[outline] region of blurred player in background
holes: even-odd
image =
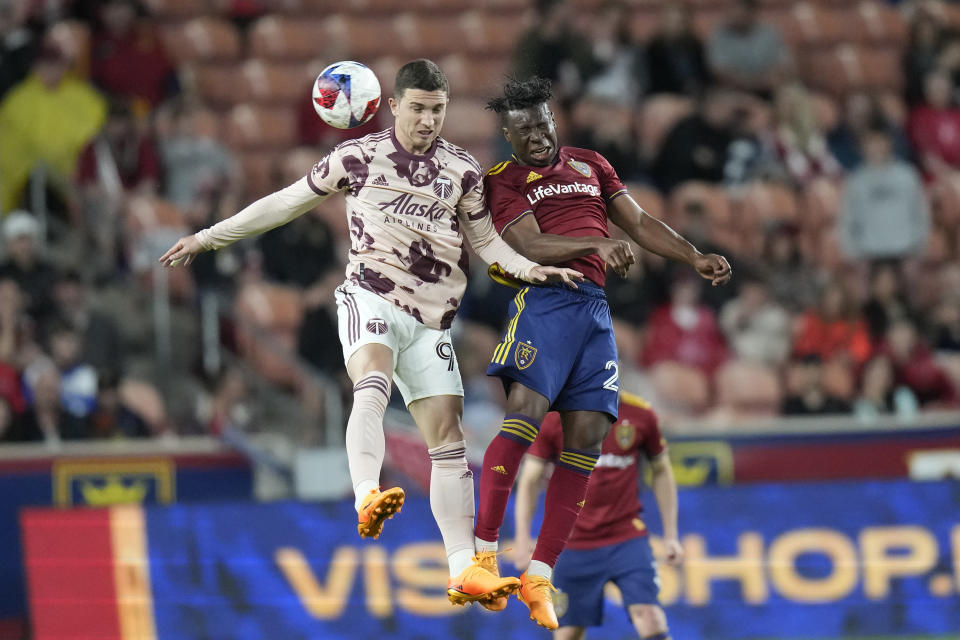
[[[593,472],[584,503],[564,552],[559,559],[554,572],[554,582],[559,591],[553,598],[559,617],[559,629],[553,633],[555,640],[581,640],[586,634],[585,627],[602,625],[605,583],[612,581],[619,589],[628,614],[642,640],[670,640],[666,617],[658,602],[659,582],[646,526],[640,518],[642,510],[639,475],[641,455],[651,464],[652,485],[661,517],[666,560],[675,565],[682,560],[683,550],[678,537],[676,484],[655,412],[638,396],[622,391],[620,395],[618,420],[602,443],[601,455]],[[530,536],[531,524],[541,486],[550,464],[556,464],[563,449],[563,434],[559,415],[551,412],[544,420],[537,438],[529,449],[519,473],[515,499],[516,563],[522,569],[529,563],[533,547]]]
[[[361,537],[378,537],[385,520],[400,510],[405,494],[399,486],[380,492],[379,479],[385,448],[383,420],[394,380],[429,447],[432,464],[430,496],[432,510],[443,538],[450,566],[449,598],[456,604],[510,594],[519,586],[516,578],[502,579],[481,568],[474,557],[473,533],[474,500],[473,477],[467,465],[462,429],[463,388],[449,331],[466,285],[467,252],[464,235],[481,258],[530,283],[581,277],[573,270],[539,266],[515,252],[496,233],[484,202],[481,170],[471,154],[439,137],[449,96],[447,79],[437,64],[421,58],[399,68],[390,107],[395,119],[393,128],[339,144],[297,182],[252,204],[232,217],[179,241],[159,259],[166,265],[188,264],[201,252],[220,248],[291,221],[339,190],[345,192],[352,244],[344,282],[337,290],[339,332],[347,370],[354,384],[354,404],[347,424],[346,445]]]
[[[525,451],[535,439],[548,410],[559,411],[563,427],[563,447],[547,489],[544,520],[531,563],[521,577],[520,599],[530,608],[530,618],[552,630],[558,625],[551,598],[552,569],[574,525],[603,441],[617,416],[618,358],[610,314],[603,288],[607,264],[623,277],[635,260],[628,242],[609,238],[608,218],[645,250],[686,263],[715,285],[725,284],[731,276],[730,264],[720,255],[702,253],[660,221],[650,216],[632,199],[607,160],[594,151],[559,146],[553,115],[548,104],[551,97],[550,82],[536,77],[525,81],[509,80],[502,95],[487,104],[500,117],[504,135],[513,147],[513,158],[492,167],[485,177],[487,200],[497,229],[512,248],[542,263],[568,266],[582,272],[586,280],[575,290],[562,285],[524,287],[511,304],[511,321],[486,373],[501,378],[507,391],[506,413],[501,430],[488,447],[483,460],[475,544],[481,564],[498,574],[496,560],[497,542],[509,495]],[[504,599],[483,604],[492,609],[505,607]]]

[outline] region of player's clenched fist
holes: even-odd
[[[626,277],[630,267],[635,261],[635,256],[628,241],[609,238],[598,238],[601,242],[597,253],[604,261],[609,266],[621,277]]]
[[[717,254],[709,253],[711,254],[701,254],[695,258],[693,265],[699,274],[704,278],[712,281],[712,285],[716,286],[724,284],[729,281],[732,275],[732,271],[730,265],[724,257]]]
[[[673,566],[679,565],[683,561],[684,555],[684,551],[680,542],[675,538],[664,539],[665,552],[667,563]]]
[[[194,235],[180,238],[164,255],[159,258],[159,262],[167,267],[186,266],[192,263],[196,255],[206,251]]]

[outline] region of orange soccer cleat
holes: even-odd
[[[539,625],[551,630],[555,630],[559,627],[551,593],[558,591],[547,578],[536,575],[529,575],[525,571],[520,578],[521,584],[518,597],[530,610],[530,619],[535,621]]]
[[[497,552],[491,551],[487,552],[478,552],[476,555],[478,565],[496,577],[500,577],[497,559]],[[506,608],[508,599],[505,595],[487,600],[481,600],[480,603],[483,607],[491,611],[500,611]]]
[[[371,490],[369,496],[363,503],[358,513],[358,524],[357,529],[360,536],[364,538],[378,538],[382,530],[385,520],[392,518],[394,514],[400,512],[405,498],[404,489],[395,487],[382,492],[378,489]]]
[[[451,603],[457,605],[463,605],[469,602],[479,601],[483,604],[501,598],[505,599],[520,587],[520,580],[515,577],[508,577],[502,578],[492,573],[480,565],[480,560],[475,556],[473,563],[457,576],[449,579],[447,593]]]

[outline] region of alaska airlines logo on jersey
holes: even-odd
[[[527,195],[527,199],[532,205],[546,198],[564,194],[578,193],[590,196],[601,196],[600,189],[596,185],[583,183],[571,183],[573,184],[551,185],[540,185],[530,191]]]
[[[522,370],[530,366],[533,362],[537,354],[537,349],[528,343],[520,342],[517,346],[515,352],[515,361],[518,368]]]
[[[588,178],[591,177],[592,172],[590,166],[585,163],[578,161],[574,159],[570,159],[568,162],[569,166],[586,177]]]
[[[634,444],[636,437],[636,430],[632,424],[626,420],[617,425],[615,432],[615,437],[618,444],[624,450],[629,449]]]
[[[384,212],[390,212],[396,215],[404,215],[422,217],[432,222],[442,217],[444,213],[444,208],[439,201],[434,201],[429,205],[416,202],[414,198],[413,194],[404,193],[390,201],[377,203],[380,210]]]
[[[441,199],[446,199],[450,197],[453,191],[452,182],[450,178],[445,176],[440,176],[434,181],[433,190],[436,196]]]

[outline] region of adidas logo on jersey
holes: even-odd
[[[372,181],[372,185],[381,186],[388,186],[388,182],[384,175],[382,174],[376,178]]]
[[[577,506],[581,507],[582,509],[585,505],[585,499],[577,503]]]
[[[530,171],[527,177],[526,181],[528,184],[539,179],[543,177],[543,176],[533,171]]]
[[[546,198],[564,194],[578,193],[590,196],[600,196],[600,190],[596,185],[583,183],[571,183],[573,184],[551,185],[541,185],[532,190],[527,194],[527,198],[531,205],[535,204],[540,201]]]
[[[507,475],[507,471],[503,465],[498,465],[491,467],[490,470],[494,471],[503,475]]]

